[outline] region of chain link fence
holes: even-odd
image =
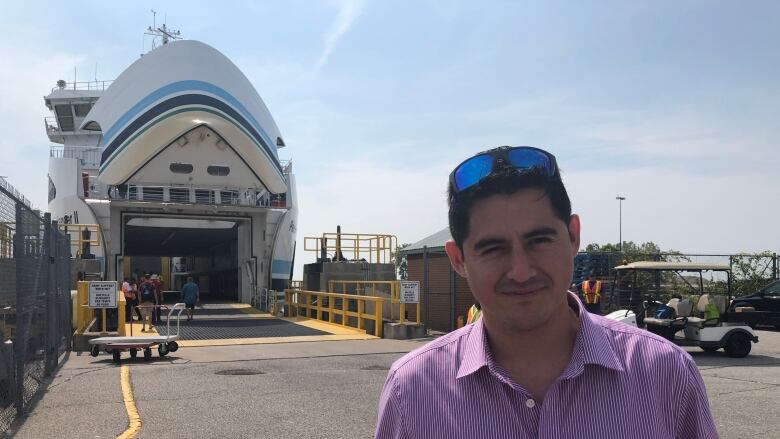
[[[0,432],[7,431],[14,419],[23,413],[36,395],[43,390],[46,377],[52,374],[67,351],[71,349],[70,248],[69,237],[58,231],[57,224],[50,221],[50,217],[32,209],[29,202],[4,181],[0,180],[0,334],[2,341],[0,351]]]

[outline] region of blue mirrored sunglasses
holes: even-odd
[[[466,160],[456,167],[450,175],[450,183],[456,192],[460,192],[475,185],[501,167],[499,164],[521,171],[529,171],[534,168],[538,168],[544,171],[548,176],[552,177],[556,175],[558,171],[555,157],[548,152],[541,149],[527,146],[499,148],[478,154]]]

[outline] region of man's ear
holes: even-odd
[[[580,243],[580,232],[581,228],[579,216],[576,214],[572,214],[569,221],[568,228],[569,237],[572,244],[572,250],[573,252],[572,257],[576,256],[579,251]]]
[[[458,247],[454,240],[448,240],[445,244],[445,250],[448,256],[450,261],[453,268],[460,276],[464,278],[468,278],[466,269],[462,250]]]

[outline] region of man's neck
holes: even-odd
[[[574,310],[569,306],[567,301],[565,310],[556,314],[544,324],[531,330],[513,330],[490,324],[489,315],[484,321],[485,328],[495,361],[512,376],[514,380],[541,401],[550,385],[563,372],[570,361],[579,326],[579,318]]]

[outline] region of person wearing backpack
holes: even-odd
[[[140,303],[139,308],[141,309],[142,319],[142,331],[145,331],[147,319],[149,322],[149,328],[152,329],[152,319],[155,301],[154,286],[145,276],[141,276],[141,284],[139,285],[140,295]]]

